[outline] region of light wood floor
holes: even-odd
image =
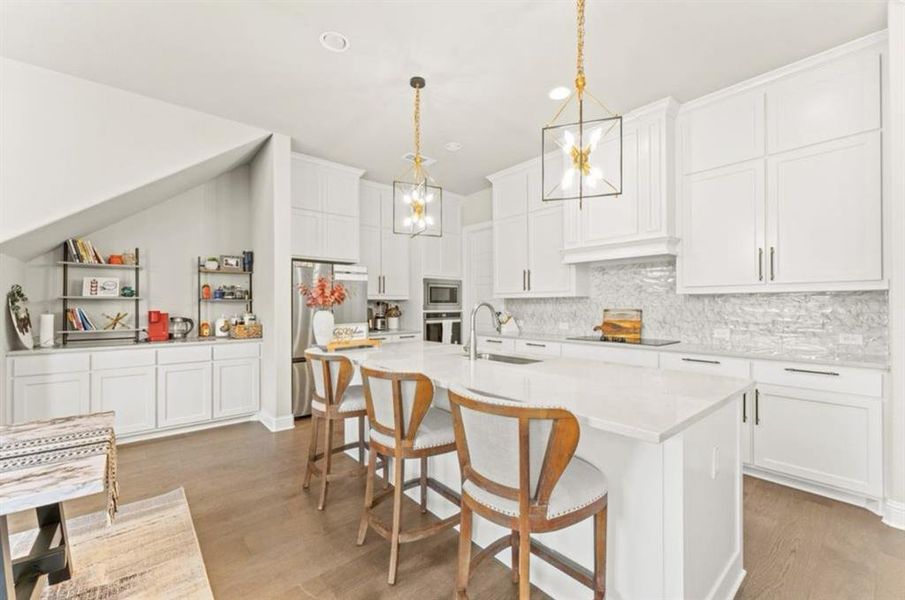
[[[186,492],[214,594],[218,599],[247,598],[310,599],[449,598],[453,589],[457,536],[455,531],[402,547],[397,585],[386,585],[388,544],[371,531],[365,545],[357,548],[355,541],[363,494],[363,480],[347,480],[331,485],[326,511],[316,511],[316,493],[301,492],[303,458],[311,426],[306,418],[292,431],[274,434],[254,422],[164,439],[127,445],[120,448],[120,485],[123,503],[154,496],[182,486]],[[905,599],[905,533],[883,526],[877,516],[861,509],[752,478],[745,478],[745,566],[749,574],[736,598],[793,599]],[[515,598],[515,590],[503,565],[490,561],[479,568],[469,590],[474,599]],[[99,510],[103,500],[98,497],[66,505],[70,515]],[[405,509],[410,519],[424,519],[410,500]],[[21,518],[10,523],[15,530],[29,525]],[[349,467],[353,461],[340,457],[336,465]]]

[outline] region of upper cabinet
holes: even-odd
[[[587,288],[587,274],[583,267],[563,263],[563,252],[565,241],[564,211],[568,202],[542,202],[541,197],[541,164],[538,158],[488,177],[492,184],[493,216],[493,258],[494,268],[493,287],[495,297],[564,297],[585,295]]]
[[[882,174],[883,166],[881,108],[882,71],[881,58],[885,44],[875,38],[860,40],[683,106],[677,120],[679,156],[678,208],[681,243],[677,265],[677,288],[680,293],[718,293],[885,289],[888,284],[885,278]]]
[[[291,249],[294,257],[316,260],[326,260],[351,263],[359,261],[359,180],[364,171],[295,153],[291,157]]]
[[[403,300],[410,298],[410,251],[409,236],[393,233],[393,222],[392,187],[368,181],[360,181],[360,215],[361,263],[368,268],[368,299]]]
[[[674,122],[678,104],[670,97],[623,115],[622,166],[622,191],[621,195],[585,199],[580,209],[577,201],[564,201],[564,247],[563,260],[567,263],[580,263],[675,254],[677,242],[674,223]],[[540,198],[539,189],[535,194]]]

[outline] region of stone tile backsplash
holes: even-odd
[[[669,260],[591,268],[589,274],[589,296],[585,298],[521,299],[506,300],[506,307],[516,318],[523,332],[571,335],[591,335],[593,326],[601,322],[603,308],[640,308],[643,312],[643,335],[746,352],[787,355],[813,359],[854,358],[885,361],[888,357],[888,304],[886,291],[701,295],[677,295],[675,285],[676,273],[674,260]],[[862,345],[840,343],[840,334],[862,335]],[[730,339],[714,339],[713,334],[716,329],[729,329]]]

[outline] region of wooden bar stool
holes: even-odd
[[[364,452],[368,447],[364,434],[365,402],[362,387],[349,385],[355,370],[350,360],[344,356],[310,349],[305,352],[309,375],[314,384],[314,397],[312,401],[312,433],[310,438],[303,489],[308,489],[313,472],[321,477],[321,489],[318,510],[324,509],[329,482],[341,478],[359,476],[365,473]],[[358,441],[336,447],[333,446],[335,422],[358,418],[359,436]],[[332,455],[357,447],[360,466],[337,473],[331,473]],[[324,422],[324,438],[322,451],[317,453],[318,429],[320,420]],[[317,461],[323,459],[323,467],[318,466]]]
[[[595,600],[603,599],[605,592],[607,490],[605,477],[596,467],[574,455],[580,435],[578,422],[572,413],[562,408],[542,407],[480,395],[460,386],[453,386],[449,393],[462,480],[461,526],[458,559],[457,598],[467,598],[466,591],[471,569],[507,546],[511,546],[514,582],[519,583],[519,599],[527,600],[530,594],[529,559],[531,552],[593,590]],[[590,517],[594,519],[594,573],[571,560],[531,539],[530,534],[559,530]],[[489,545],[471,559],[472,512],[512,531]]]
[[[370,431],[370,449],[365,499],[358,536],[358,546],[364,543],[369,526],[391,543],[388,583],[395,584],[400,544],[419,540],[451,528],[459,522],[459,512],[436,523],[401,531],[401,515],[404,490],[417,486],[421,489],[421,513],[426,512],[427,487],[431,488],[458,506],[460,497],[448,487],[428,476],[428,457],[456,451],[451,414],[433,405],[434,387],[430,379],[421,374],[383,371],[363,365],[361,369]],[[374,481],[377,455],[394,458],[393,488],[374,497]],[[391,495],[394,503],[392,523],[388,525],[373,512],[374,507]],[[405,459],[420,459],[420,478],[404,481]]]

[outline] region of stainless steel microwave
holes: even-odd
[[[423,310],[428,311],[457,311],[461,310],[462,298],[462,284],[461,280],[440,279],[424,279]]]

